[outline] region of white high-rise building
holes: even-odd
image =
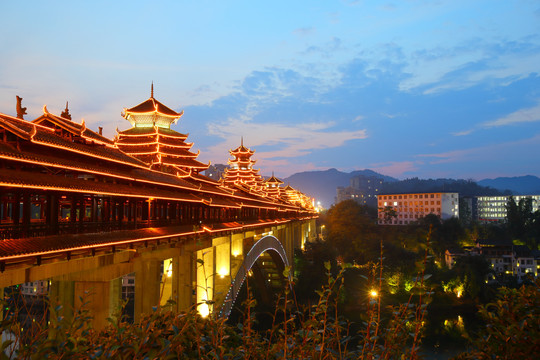
[[[506,207],[510,199],[510,196],[478,196],[476,199],[476,207],[477,219],[482,222],[495,222],[506,221],[507,212]],[[532,212],[538,211],[540,204],[540,195],[517,195],[512,197],[517,205],[521,199],[530,198],[532,199]]]

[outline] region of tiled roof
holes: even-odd
[[[0,259],[11,256],[30,255],[38,253],[55,251],[60,252],[89,246],[98,247],[106,243],[135,242],[150,238],[185,233],[191,233],[193,228],[190,224],[189,226],[170,226],[163,228],[148,228],[133,230],[116,231],[109,233],[105,236],[99,233],[68,235],[70,234],[17,239],[0,240]]]
[[[241,208],[241,205],[236,201],[230,198],[229,199],[218,196],[201,196],[202,200],[203,198],[203,203],[210,206],[220,207],[237,208]]]
[[[163,157],[162,159],[162,163],[169,165],[184,167],[190,167],[198,169],[204,169],[208,168],[208,165],[191,158],[179,158],[167,157]]]
[[[151,134],[147,136],[127,136],[119,135],[116,143],[119,147],[123,148],[128,149],[132,146],[138,146],[148,144],[160,144],[189,149],[193,146],[193,143],[185,143],[181,137],[176,138],[163,136],[159,136],[159,142],[157,134]]]
[[[37,144],[41,144],[76,153],[81,155],[85,155],[93,158],[97,157],[116,162],[127,163],[141,167],[146,167],[146,165],[138,160],[120,151],[112,146],[96,145],[93,146],[89,145],[76,143],[63,138],[55,134],[51,129],[23,120],[0,115],[0,126],[9,130],[15,126],[19,131],[14,133],[20,135],[21,138],[25,139]]]
[[[241,153],[244,154],[246,153],[250,155],[250,156],[254,154],[254,151],[251,150],[243,145],[242,145],[237,148],[229,151],[232,154],[237,154]]]
[[[162,114],[170,116],[176,116],[180,117],[183,113],[178,113],[163,104],[152,97],[145,101],[131,108],[126,109],[126,113],[147,113],[156,111]]]
[[[181,168],[207,169],[208,165],[194,159],[193,154],[184,149],[177,149],[181,157],[163,156],[161,160],[163,164],[175,167],[178,171],[173,174],[156,170],[149,169],[150,162],[157,159],[151,154],[147,158],[147,163],[128,155],[113,145],[101,140],[96,143],[75,142],[68,137],[63,137],[56,133],[52,126],[63,129],[74,135],[79,131],[84,133],[84,126],[46,112],[39,121],[31,122],[0,114],[0,127],[14,134],[20,139],[17,143],[0,143],[0,158],[17,163],[25,164],[21,170],[3,169],[0,178],[2,186],[39,189],[50,189],[68,192],[90,193],[145,198],[150,197],[192,202],[199,202],[203,201],[211,206],[243,206],[267,208],[277,208],[301,210],[298,206],[288,203],[283,203],[249,187],[237,187],[225,188],[219,183],[195,172],[183,172]],[[174,142],[179,137],[173,138],[180,133],[162,128],[141,128],[142,130],[160,133],[160,139],[170,139]],[[73,178],[81,175],[90,180]],[[58,169],[68,170],[59,173]]]
[[[34,171],[23,171],[19,170],[3,169],[0,173],[0,186],[27,188],[41,190],[50,190],[96,194],[123,196],[146,198],[150,197],[191,202],[201,202],[200,198],[186,191],[160,189],[152,187],[136,187],[127,185],[80,179],[42,173],[37,173]]]
[[[160,127],[133,127],[123,131],[118,132],[119,135],[127,135],[131,137],[142,137],[154,135],[154,136],[158,134],[166,137],[175,138],[179,138],[184,140],[187,139],[188,135],[177,132],[177,131]]]
[[[273,174],[272,177],[271,177],[265,181],[268,183],[274,183],[283,184],[283,181],[282,181],[274,176]]]
[[[113,144],[113,141],[87,128],[81,124],[76,123],[70,120],[47,112],[41,116],[31,122],[39,125],[40,124],[47,126],[46,123],[49,122],[70,132],[75,135],[79,135],[84,137],[90,140],[94,140],[103,143],[111,145]]]
[[[104,163],[96,162],[85,162],[63,157],[55,156],[55,152],[39,151],[40,149],[33,151],[23,149],[19,150],[6,144],[0,142],[0,158],[7,159],[51,167],[72,170],[78,170],[92,174],[108,175],[113,177],[137,181],[143,183],[158,183],[176,188],[183,188],[187,189],[198,190],[199,186],[176,176],[162,172]]]
[[[161,154],[162,156],[183,157],[191,158],[195,158],[199,155],[182,148],[174,148],[166,147],[161,145],[155,144],[149,145],[144,145],[125,147],[120,147],[123,151],[133,156],[138,156],[138,154],[145,154],[150,153]]]

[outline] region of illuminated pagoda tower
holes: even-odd
[[[194,144],[185,142],[188,136],[171,129],[171,125],[177,123],[178,119],[183,115],[183,111],[177,113],[154,98],[152,83],[151,94],[149,99],[129,109],[124,109],[123,117],[131,123],[132,127],[124,131],[117,131],[116,145],[119,149],[149,165],[153,169],[175,174],[181,177],[187,177],[207,169],[209,165],[196,160],[199,154],[189,151]]]
[[[254,151],[247,148],[243,145],[243,139],[242,137],[240,146],[233,150],[229,150],[229,152],[234,158],[228,160],[229,168],[225,170],[221,180],[224,185],[228,187],[232,187],[235,185],[244,186],[253,191],[261,191],[264,189],[262,176],[258,173],[259,169],[254,169],[253,166],[257,161],[250,159],[254,153]]]
[[[295,204],[300,202],[300,195],[298,191],[289,185],[288,184],[285,188],[281,188],[280,191],[280,197],[287,202]]]
[[[269,178],[264,182],[266,195],[274,198],[278,198],[280,195],[280,185],[284,182],[275,177],[273,173],[272,172],[272,177]]]
[[[303,193],[295,189],[289,185],[284,188],[280,188],[280,198],[285,201],[299,206],[305,206],[303,207],[314,209],[313,199],[309,197]]]

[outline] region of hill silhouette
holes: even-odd
[[[338,186],[348,187],[350,184],[350,178],[360,175],[369,176],[374,176],[378,178],[382,178],[385,182],[394,182],[398,179],[383,175],[369,169],[363,170],[359,170],[348,173],[333,168],[322,171],[311,171],[298,173],[294,174],[287,178],[283,179],[284,183],[292,186],[292,187],[301,191],[307,195],[313,197],[318,201],[326,208],[330,207],[334,202],[336,195],[336,190]]]
[[[297,173],[283,179],[284,182],[321,202],[324,208],[328,208],[334,203],[338,186],[349,187],[351,177],[360,175],[377,177],[385,181],[380,193],[439,192],[457,192],[462,196],[481,196],[514,195],[523,194],[527,195],[540,194],[540,179],[535,176],[506,177],[493,179],[487,179],[477,182],[472,180],[454,179],[425,179],[413,178],[402,180],[398,180],[392,177],[384,175],[368,169],[355,171],[348,173],[334,168],[322,171],[312,171]]]
[[[510,190],[513,194],[520,195],[533,195],[540,194],[540,178],[530,175],[514,177],[500,177],[493,179],[485,179],[478,182],[479,185],[486,186],[501,190]]]

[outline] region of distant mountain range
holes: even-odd
[[[341,186],[346,187],[350,186],[350,179],[358,175],[373,176],[383,179],[385,183],[380,192],[385,193],[443,191],[458,192],[464,196],[516,194],[527,195],[540,194],[540,178],[535,176],[507,177],[492,179],[486,179],[476,182],[470,180],[440,179],[421,179],[415,178],[403,180],[398,180],[389,176],[383,175],[368,169],[346,173],[333,168],[323,171],[313,171],[297,173],[282,180],[287,184],[320,201],[325,208],[331,207],[335,200],[337,187]]]
[[[336,190],[338,186],[348,187],[350,184],[350,179],[355,176],[361,175],[368,176],[375,176],[384,179],[385,182],[395,182],[399,180],[383,175],[369,169],[364,170],[354,171],[350,173],[341,172],[334,168],[323,171],[311,171],[298,173],[294,174],[287,178],[283,179],[284,183],[290,185],[294,188],[299,190],[311,197],[315,197],[317,201],[321,201],[322,205],[326,208],[333,204],[336,196]]]
[[[535,176],[527,175],[528,176],[512,177],[500,177],[493,179],[486,179],[476,182],[482,186],[487,186],[491,187],[495,189],[504,190],[510,190],[513,194],[518,195],[533,195],[540,194],[540,178]]]

